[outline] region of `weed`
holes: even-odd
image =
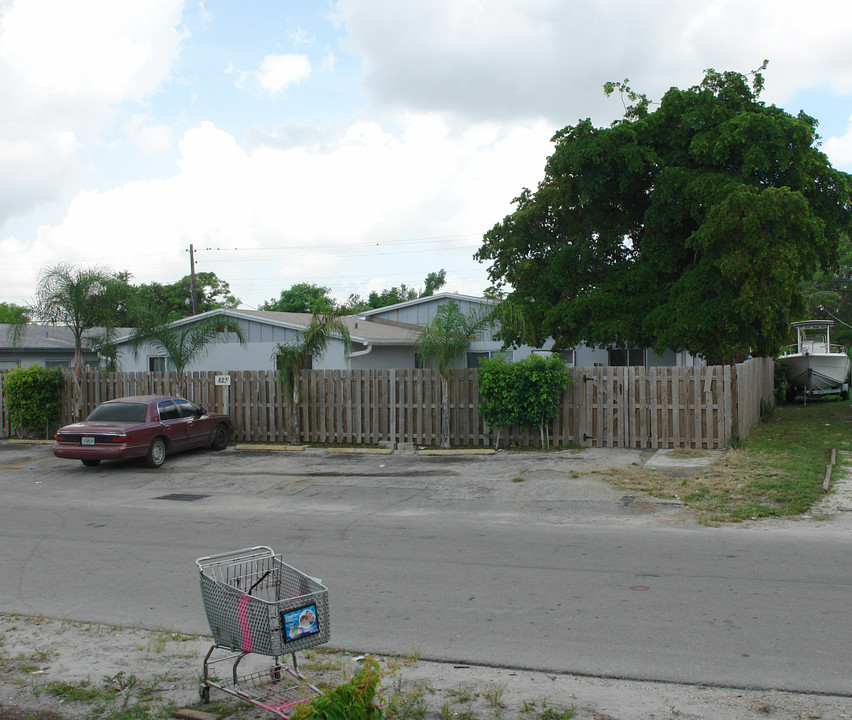
[[[491,707],[495,709],[504,707],[503,702],[503,698],[507,687],[507,683],[498,686],[484,692],[483,695]]]
[[[576,710],[573,708],[545,708],[538,716],[537,720],[572,720],[576,715]]]
[[[101,688],[92,687],[89,681],[83,681],[77,684],[60,681],[54,681],[46,684],[44,688],[47,693],[71,702],[90,703],[101,702],[107,699],[112,699],[116,693],[112,691],[105,690]]]
[[[167,647],[169,642],[173,642],[179,644],[190,642],[198,638],[196,635],[189,635],[176,631],[160,628],[151,633],[147,648],[148,650],[158,654],[163,652]],[[198,654],[194,652],[188,655],[182,657],[193,657]]]
[[[470,686],[461,685],[456,688],[448,690],[447,693],[450,697],[454,698],[457,703],[471,703],[478,697],[478,693],[474,691]]]
[[[383,711],[383,717],[389,720],[422,720],[425,716],[427,708],[423,689],[419,687],[406,693],[394,693],[384,706]]]
[[[335,672],[342,671],[344,667],[343,660],[313,653],[310,658],[303,656],[298,666],[304,671],[314,674]]]

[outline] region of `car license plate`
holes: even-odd
[[[84,445],[94,445],[95,443],[95,438],[90,436],[83,436],[81,440],[81,444]]]

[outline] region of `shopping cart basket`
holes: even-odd
[[[318,580],[305,574],[285,563],[267,546],[258,546],[201,558],[195,561],[200,573],[200,583],[203,603],[214,642],[204,660],[200,694],[203,701],[208,703],[210,687],[216,688],[265,709],[286,720],[296,705],[322,693],[299,672],[296,652],[325,643],[331,638],[327,588]],[[269,670],[238,676],[238,665],[249,653],[274,657]],[[216,678],[210,673],[210,666],[222,662],[233,662],[227,681]],[[281,664],[281,657],[290,654],[293,668]],[[213,658],[216,650],[228,651],[229,655]]]

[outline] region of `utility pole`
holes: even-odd
[[[191,285],[190,289],[191,293],[191,300],[192,314],[197,315],[196,286],[196,279],[193,244],[190,244],[189,248],[190,262],[190,267],[191,271],[190,276]]]

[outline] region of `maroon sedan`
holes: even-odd
[[[226,414],[212,413],[180,397],[144,395],[125,397],[105,402],[92,412],[86,420],[59,428],[55,436],[54,455],[61,458],[80,459],[85,466],[95,466],[102,460],[142,457],[148,467],[156,468],[162,465],[167,454],[200,447],[210,447],[214,450],[226,449],[234,428],[231,420]]]

